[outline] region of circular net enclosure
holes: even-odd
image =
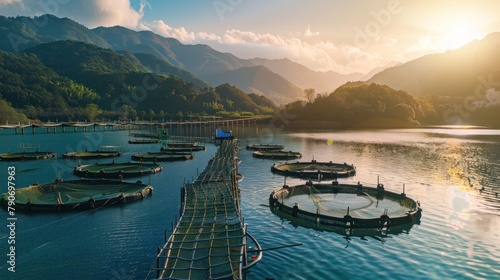
[[[356,174],[356,170],[354,166],[346,163],[321,162],[317,162],[315,159],[310,162],[300,162],[286,163],[278,165],[273,165],[270,170],[274,173],[282,175],[287,176],[302,178],[319,179],[317,180],[326,179],[334,179],[344,177],[354,176]]]
[[[286,186],[272,193],[269,198],[271,210],[277,214],[287,215],[291,218],[318,224],[355,228],[381,228],[412,223],[419,220],[421,212],[419,203],[408,197],[404,193],[400,194],[385,190],[382,184],[378,184],[377,187],[366,187],[362,185],[340,184],[336,181],[331,184],[314,184],[310,181],[305,184],[290,187]]]

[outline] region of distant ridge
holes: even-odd
[[[234,70],[230,70],[220,73],[214,74],[211,80],[215,80],[216,82],[221,83],[226,79],[231,80],[234,85],[248,92],[252,92],[258,94],[263,94],[277,103],[282,104],[295,101],[303,98],[303,91],[299,88],[281,76],[273,72],[264,66],[253,66],[249,67],[242,67]],[[265,86],[268,89],[267,93],[265,94],[259,90]]]
[[[326,93],[330,93],[343,84],[349,81],[359,81],[364,75],[361,73],[341,74],[333,71],[322,72],[318,71],[314,71],[298,63],[292,61],[286,58],[282,59],[275,59],[255,58],[249,60],[256,65],[260,65],[264,66],[300,87],[304,89],[309,88],[314,88],[319,93],[323,92]]]
[[[166,38],[149,31],[134,31],[121,26],[107,27],[101,27],[90,29],[72,20],[66,18],[62,19],[51,15],[44,15],[38,18],[20,17],[0,17],[0,35],[7,35],[16,37],[18,44],[13,44],[7,40],[0,43],[0,49],[12,52],[17,52],[41,44],[61,40],[74,40],[96,45],[102,48],[110,48],[114,50],[150,54],[165,61],[174,67],[190,72],[194,78],[205,81],[212,85],[218,85],[221,81],[233,84],[241,84],[245,78],[237,76],[246,71],[238,71],[223,78],[217,78],[217,74],[226,75],[231,71],[237,70],[243,67],[266,66],[279,81],[287,80],[287,82],[276,82],[272,87],[268,86],[269,79],[259,80],[262,76],[258,75],[243,83],[248,85],[245,89],[268,96],[272,96],[275,101],[280,103],[291,101],[290,96],[297,96],[298,89],[314,88],[319,92],[329,92],[345,82],[359,79],[362,75],[358,73],[343,75],[332,71],[326,72],[319,72],[311,70],[304,66],[286,59],[278,60],[254,59],[241,59],[230,53],[219,52],[207,45],[186,45],[173,38]],[[35,20],[46,22],[42,27],[36,28]],[[180,75],[181,71],[170,69],[169,74],[176,74]],[[183,73],[184,77],[191,76]],[[279,84],[285,86],[280,89]]]
[[[402,89],[415,96],[423,96],[427,94],[457,96],[461,97],[470,96],[474,96],[477,87],[482,85],[486,79],[497,81],[496,87],[500,86],[500,33],[496,32],[489,35],[481,40],[476,40],[458,49],[445,52],[446,53],[427,55],[419,58],[387,69],[373,76],[368,82],[384,84],[396,89]]]

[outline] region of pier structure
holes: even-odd
[[[16,134],[35,133],[41,130],[49,133],[66,132],[67,128],[73,128],[73,132],[81,131],[85,132],[89,131],[124,130],[169,130],[171,135],[186,136],[202,136],[211,134],[217,128],[221,128],[226,130],[230,130],[237,125],[249,125],[254,124],[259,120],[264,119],[261,117],[254,117],[252,118],[246,118],[218,120],[174,121],[130,121],[108,122],[49,122],[45,123],[15,124],[0,124],[0,129],[13,129]]]
[[[223,140],[214,157],[209,162],[205,170],[192,182],[186,183],[181,190],[181,216],[168,240],[164,246],[158,249],[158,253],[155,264],[151,269],[150,274],[155,271],[156,279],[242,279],[244,270],[254,264],[246,262],[246,242],[248,236],[255,242],[254,238],[246,232],[246,227],[242,221],[239,192],[237,179],[238,149],[236,140]]]

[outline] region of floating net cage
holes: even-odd
[[[82,177],[89,178],[111,178],[118,179],[134,177],[141,177],[145,175],[153,174],[162,171],[162,166],[155,163],[140,163],[134,162],[118,163],[112,162],[113,163],[103,164],[99,163],[88,165],[80,165],[76,167],[73,171],[75,175]]]
[[[360,184],[339,184],[336,180],[331,184],[315,184],[310,181],[305,184],[290,187],[286,185],[270,194],[269,203],[272,212],[283,218],[311,227],[325,230],[339,228],[386,228],[418,223],[421,215],[420,203],[406,196],[404,192],[400,194],[385,190],[381,183],[374,187],[367,187]]]
[[[246,146],[246,149],[250,150],[265,151],[277,151],[285,149],[285,147],[284,145],[274,144],[250,144]]]
[[[118,157],[122,155],[122,153],[117,151],[101,151],[97,150],[95,151],[85,151],[69,152],[62,155],[63,158],[76,159],[96,159],[105,158]]]
[[[149,184],[144,184],[140,181],[135,183],[107,180],[87,180],[83,179],[79,180],[63,181],[59,179],[53,183],[43,184],[34,183],[27,187],[17,189],[14,195],[7,193],[3,194],[1,198],[1,205],[6,208],[12,204],[16,210],[28,212],[52,212],[95,209],[99,207],[125,203],[142,199],[152,194],[153,189]]]
[[[253,157],[257,158],[274,159],[297,159],[302,157],[302,155],[300,152],[286,151],[257,151],[252,153]]]
[[[54,152],[49,152],[37,151],[35,152],[26,152],[10,153],[0,154],[0,160],[7,161],[16,161],[35,160],[44,159],[55,158],[57,154]]]
[[[317,162],[315,159],[310,162],[300,162],[286,163],[278,165],[274,164],[271,168],[271,172],[282,175],[294,177],[316,179],[320,180],[325,179],[334,179],[353,176],[356,174],[356,168],[352,165],[345,163],[321,162]]]
[[[145,161],[149,162],[166,161],[178,161],[194,159],[194,154],[192,153],[177,153],[177,154],[165,152],[149,152],[147,153],[137,153],[131,156],[131,159],[135,161]]]

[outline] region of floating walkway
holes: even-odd
[[[237,180],[237,146],[235,140],[224,140],[213,159],[211,159],[206,168],[193,183],[185,184],[181,191],[181,207],[182,215],[166,244],[159,251],[156,261],[156,268],[151,269],[150,274],[156,270],[156,279],[242,279],[244,270],[256,264],[262,257],[262,253],[250,263],[246,263],[246,241],[248,236],[259,247],[257,242],[246,232],[246,228],[242,221]]]

